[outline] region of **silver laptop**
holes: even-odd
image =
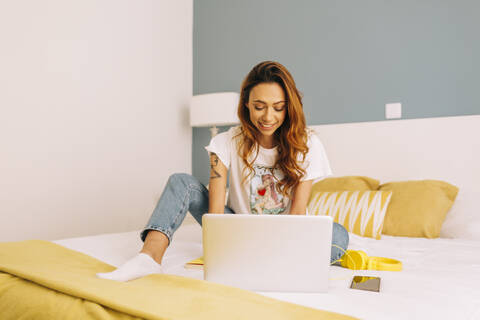
[[[332,218],[327,216],[230,214],[204,214],[202,220],[204,268],[204,279],[210,281],[254,291],[305,292],[327,292],[328,283],[332,237]]]

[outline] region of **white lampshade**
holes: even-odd
[[[237,116],[237,109],[239,101],[239,94],[235,92],[222,92],[218,93],[196,95],[192,97],[190,107],[190,123],[192,127],[205,127],[212,126],[231,125],[238,124],[239,120]]]

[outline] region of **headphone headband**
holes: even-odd
[[[364,251],[358,250],[347,250],[345,254],[341,260],[341,265],[347,268],[357,270],[368,270],[391,271],[402,271],[402,263],[399,261],[394,259],[381,257],[369,257]]]

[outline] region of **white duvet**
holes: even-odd
[[[335,266],[331,267],[329,289],[328,293],[318,294],[275,293],[260,293],[270,297],[308,306],[342,313],[366,319],[480,319],[480,241],[473,241],[457,239],[428,239],[382,236],[381,241],[350,234],[350,242],[349,249],[361,249],[371,256],[381,256],[398,259],[403,262],[403,272],[371,271],[354,271]],[[142,244],[139,235],[140,231],[57,240],[53,242],[84,253],[117,267],[140,251]],[[201,229],[197,223],[185,223],[175,233],[171,246],[167,250],[163,260],[164,272],[203,280],[203,271],[183,268],[184,262],[202,256]],[[381,277],[380,293],[349,289],[349,285],[353,275],[375,275]]]

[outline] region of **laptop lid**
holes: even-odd
[[[204,268],[204,280],[256,291],[303,292],[327,292],[328,284],[332,236],[332,218],[327,216],[231,214],[204,214],[202,220]]]

